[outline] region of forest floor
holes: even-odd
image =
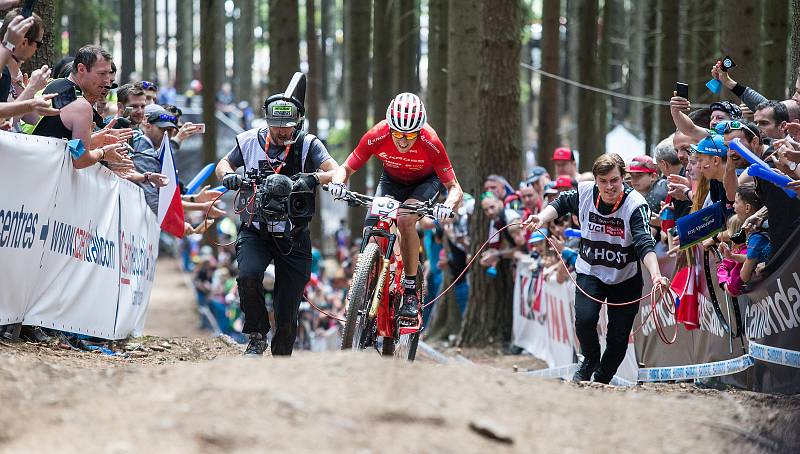
[[[494,350],[447,350],[445,354],[470,359],[441,365],[423,356],[413,364],[382,359],[373,353],[327,352],[322,353],[298,352],[291,358],[244,358],[240,346],[224,338],[205,337],[195,328],[194,299],[173,262],[163,261],[159,266],[148,319],[148,336],[128,341],[128,357],[89,353],[19,342],[0,342],[0,453],[40,451],[125,453],[132,452],[377,452],[637,452],[799,452],[800,398],[733,390],[721,391],[700,389],[690,384],[641,385],[629,388],[580,384],[528,377],[513,369],[542,367],[542,363],[530,357],[505,356]]]

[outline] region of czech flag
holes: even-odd
[[[177,174],[174,163],[172,150],[169,139],[165,132],[159,152],[161,157],[161,173],[167,177],[168,183],[159,189],[158,220],[161,230],[169,233],[179,238],[184,237],[184,216],[180,191],[177,182]]]

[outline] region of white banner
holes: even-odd
[[[19,322],[110,339],[123,338],[134,332],[140,332],[149,296],[157,253],[159,230],[138,186],[119,179],[105,167],[98,165],[82,170],[74,170],[64,141],[0,131],[0,179],[4,195],[0,210],[0,323]],[[126,245],[122,240],[123,232],[138,243],[134,246],[129,240],[125,276],[122,268]]]
[[[514,299],[513,343],[547,363],[549,368],[566,366],[574,363],[575,353],[581,350],[575,333],[575,286],[571,279],[559,284],[554,274],[547,279],[534,276],[530,268],[532,260],[522,260],[517,262]],[[625,357],[616,374],[618,377],[631,381],[636,381],[638,370],[633,342],[629,342]],[[607,327],[606,305],[601,309],[598,330],[601,348],[605,350],[605,335]]]
[[[517,261],[514,298],[513,343],[546,362],[550,368],[571,364],[574,362],[574,352],[578,346],[574,328],[574,285],[570,280],[562,284],[556,281],[555,276],[546,281],[540,277],[534,277],[530,269],[531,260]]]
[[[143,334],[146,312],[155,274],[156,260],[158,253],[158,242],[160,231],[156,222],[156,217],[146,203],[143,191],[136,185],[127,181],[120,181],[120,256],[119,301],[116,318],[115,338],[124,338],[129,332],[138,335]]]
[[[0,267],[2,267],[0,291],[0,324],[19,323],[23,319],[34,283],[31,275],[40,265],[44,241],[48,234],[47,225],[56,194],[60,174],[67,158],[65,141],[33,136],[0,132],[0,191],[3,195],[0,201]]]

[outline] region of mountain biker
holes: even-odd
[[[389,196],[401,202],[412,204],[436,199],[442,190],[447,190],[447,199],[442,203],[434,205],[433,213],[437,221],[446,219],[461,202],[463,194],[444,147],[434,129],[428,125],[424,105],[417,95],[408,92],[398,94],[387,107],[386,119],[373,126],[361,139],[357,147],[348,157],[344,165],[340,166],[333,174],[329,192],[336,198],[342,198],[347,192],[345,184],[351,175],[364,166],[373,154],[383,163],[383,171],[376,189],[375,196]],[[416,292],[420,242],[416,229],[417,218],[413,216],[399,216],[397,223],[401,238],[400,246],[405,276],[403,283],[403,297],[398,317],[416,320],[419,310],[419,302]],[[364,226],[373,226],[377,221],[376,217],[367,215]]]

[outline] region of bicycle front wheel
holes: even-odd
[[[347,307],[346,320],[342,337],[342,350],[360,350],[369,345],[374,335],[374,329],[369,329],[370,321],[368,317],[369,308],[374,294],[381,269],[381,252],[377,244],[369,243],[360,256],[354,272],[351,285],[348,294],[349,301]]]

